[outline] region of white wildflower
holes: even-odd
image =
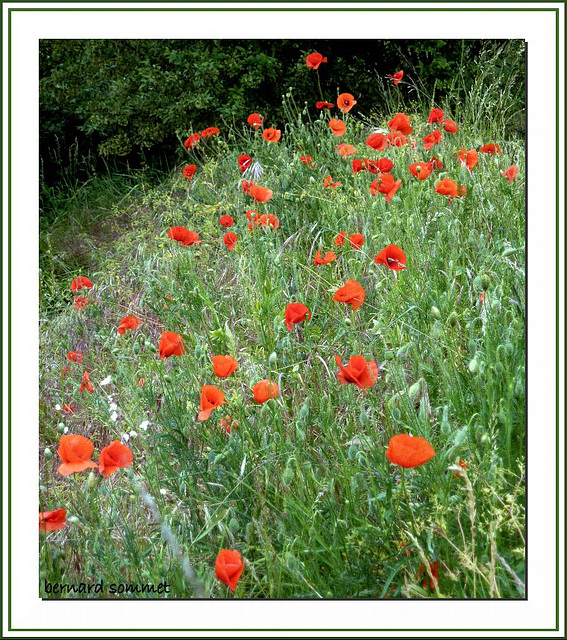
[[[112,377],[109,375],[100,382],[100,386],[107,386],[112,381]]]
[[[140,424],[138,428],[143,431],[146,432],[151,423],[147,420],[146,420],[141,423]]]

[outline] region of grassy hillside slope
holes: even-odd
[[[375,151],[364,143],[375,129],[386,129],[396,111],[363,120],[354,108],[349,114],[331,113],[346,122],[348,132],[339,139],[331,134],[326,111],[317,116],[295,109],[278,143],[269,143],[248,125],[202,140],[187,156],[198,168],[190,181],[180,171],[153,188],[128,178],[130,195],[75,197],[77,222],[53,227],[51,260],[84,267],[68,273],[64,291],[55,279],[48,294],[58,310],[41,320],[40,383],[40,511],[67,509],[67,528],[40,534],[40,593],[44,595],[45,583],[170,584],[170,597],[234,597],[215,576],[214,561],[220,549],[238,549],[246,563],[234,596],[244,598],[523,597],[525,453],[524,149],[521,141],[501,141],[474,119],[459,121],[458,133],[442,132],[442,143],[425,152],[422,138],[438,127],[427,123],[429,108],[409,115],[413,129],[407,145]],[[121,440],[133,451],[133,464],[105,478],[95,470],[60,476],[57,448],[63,432],[88,436],[98,452],[113,440]],[[395,466],[384,456],[391,437],[403,433],[427,439],[437,455],[414,469]],[[352,171],[352,159],[392,159],[394,177],[403,181],[390,203],[369,191],[376,174]],[[367,391],[338,381],[337,355],[345,366],[354,354],[376,362],[380,376]],[[197,419],[202,385],[219,386],[227,401],[204,422]],[[332,299],[349,278],[362,284],[366,298],[358,310]],[[158,358],[158,345],[163,330],[181,334],[187,351],[180,357]],[[390,243],[403,248],[408,267],[397,272],[373,260]],[[455,156],[460,149],[477,149],[492,141],[501,145],[501,155],[478,153],[478,163],[470,172]],[[84,310],[75,310],[69,284],[79,274],[94,281]],[[230,353],[238,362],[238,369],[225,380],[214,375],[211,357]],[[274,191],[268,203],[254,202],[241,188],[241,179],[251,179]],[[313,317],[288,329],[283,317],[291,302],[305,303]],[[251,388],[265,378],[278,383],[279,397],[256,404]],[[176,224],[197,232],[202,243],[184,247],[166,235]],[[466,188],[466,196],[451,199],[436,192],[435,184],[445,177]],[[407,168],[436,156],[444,165],[418,181]],[[249,229],[248,210],[276,215],[280,225]],[[334,245],[339,231],[364,235],[363,248]],[[141,319],[140,328],[118,336],[116,327],[127,314]],[[337,253],[334,262],[316,267],[314,257],[318,249]],[[518,180],[509,184],[501,175],[512,163],[520,168]],[[255,164],[245,173],[239,172],[238,155],[247,153]],[[84,371],[88,371],[94,393],[78,391]],[[228,230],[239,236],[233,252],[222,243]],[[340,157],[338,143],[354,144],[356,155]],[[235,225],[226,230],[218,221],[225,213],[233,217]],[[66,353],[81,350],[83,363],[69,363]],[[234,422],[229,434],[220,422],[229,415]],[[56,408],[75,402],[75,414]],[[326,175],[341,185],[324,188]],[[300,161],[305,154],[313,157],[313,167]]]

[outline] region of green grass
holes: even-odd
[[[247,563],[234,596],[242,598],[516,598],[524,596],[525,417],[524,148],[522,140],[499,140],[475,118],[459,122],[460,130],[430,152],[423,151],[420,140],[429,130],[426,108],[410,113],[417,145],[376,153],[363,144],[370,130],[352,111],[346,117],[348,132],[340,141],[331,135],[325,120],[301,112],[291,100],[280,144],[270,144],[247,128],[225,131],[190,154],[200,167],[188,190],[180,170],[154,188],[121,176],[65,204],[76,212],[45,232],[61,268],[51,270],[41,326],[40,385],[40,511],[67,508],[68,528],[40,536],[40,595],[47,582],[170,583],[170,597],[234,597],[214,576],[214,559],[221,548],[239,549]],[[134,465],[104,480],[97,472],[58,477],[57,445],[63,429],[90,437],[97,453],[112,440],[135,430],[128,443],[134,453]],[[355,144],[358,157],[390,157],[403,184],[391,203],[369,193],[370,173],[351,174],[351,158],[341,158],[333,148],[341,141]],[[390,437],[401,432],[424,437],[434,446],[437,455],[423,466],[401,472],[384,457]],[[338,383],[335,354],[346,360],[357,353],[377,361],[381,377],[368,393]],[[434,190],[435,176],[418,183],[406,167],[434,155],[443,159],[442,174],[467,187],[467,196],[450,204]],[[247,152],[260,162],[265,174],[260,182],[275,192],[269,204],[255,204],[241,192],[236,157]],[[332,301],[334,291],[348,279],[358,280],[366,290],[366,301],[356,312]],[[204,422],[196,421],[203,384],[217,384],[229,402]],[[501,156],[481,156],[472,174],[460,165],[454,153],[494,141],[503,147]],[[372,260],[390,242],[404,248],[409,265],[398,276]],[[73,309],[69,281],[80,273],[93,279],[92,302],[80,314]],[[185,356],[159,361],[157,347],[163,329],[182,334],[187,348]],[[295,300],[312,310],[312,319],[289,332],[283,321],[285,306]],[[251,387],[265,377],[278,382],[281,397],[260,406],[253,402]],[[280,229],[247,231],[246,209],[277,214]],[[169,241],[165,231],[176,224],[199,232],[203,244],[185,248]],[[211,356],[226,353],[237,358],[240,368],[227,380],[214,379]],[[225,250],[218,218],[231,213],[239,240],[234,253]],[[341,230],[364,233],[363,250],[334,246],[333,238]],[[419,565],[439,561],[439,581],[435,589],[424,588]],[[68,350],[83,350],[84,359],[62,383],[60,373]],[[143,319],[138,331],[118,337],[115,327],[129,313]],[[313,256],[318,248],[335,250],[339,259],[330,265],[313,267]],[[77,390],[84,370],[88,368],[96,393],[82,395]],[[509,185],[499,174],[512,163],[520,167],[520,179]],[[65,416],[54,407],[72,401],[80,408],[75,416]],[[229,437],[219,425],[225,414],[239,422]],[[393,112],[374,116],[372,126],[385,128]],[[343,184],[335,190],[322,188],[328,173]],[[310,153],[318,166],[306,168],[298,158]],[[469,467],[456,478],[454,466],[463,458]],[[110,402],[117,404],[119,419],[112,422]],[[82,246],[80,261],[65,260]],[[110,374],[113,382],[104,388],[97,383]],[[93,231],[92,216],[102,225]]]

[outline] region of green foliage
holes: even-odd
[[[524,42],[469,41],[451,40],[397,41],[383,40],[359,41],[339,40],[304,41],[137,40],[43,40],[40,45],[40,115],[43,157],[58,136],[68,146],[78,136],[82,146],[105,155],[125,156],[134,150],[174,148],[176,138],[208,126],[243,122],[249,113],[259,110],[270,123],[281,125],[285,114],[281,103],[282,93],[291,87],[306,100],[313,114],[315,100],[334,100],[337,92],[356,92],[360,109],[366,112],[384,109],[389,91],[384,91],[384,77],[400,68],[405,69],[409,99],[440,102],[457,88],[462,94],[468,92],[480,76],[487,73],[487,52],[501,61],[493,67],[492,81],[511,78],[508,108],[522,109],[524,84]],[[305,67],[305,55],[314,50],[324,52],[329,61],[314,72]],[[319,81],[325,96],[319,94]]]
[[[503,117],[512,103],[506,80],[489,85],[478,82],[460,96],[447,94],[447,105],[460,105],[459,133],[446,135],[432,153],[443,158],[443,173],[467,188],[467,195],[450,203],[434,191],[434,176],[417,182],[406,167],[425,158],[421,144],[387,150],[402,185],[391,203],[369,193],[370,173],[352,174],[350,159],[340,157],[324,116],[314,117],[288,90],[283,104],[282,141],[271,145],[250,128],[230,127],[190,152],[199,169],[190,183],[181,177],[181,166],[157,184],[148,182],[148,173],[96,175],[86,184],[46,194],[41,265],[53,265],[42,288],[40,376],[40,510],[68,509],[68,527],[40,537],[40,578],[56,582],[170,583],[172,597],[232,597],[214,575],[214,560],[220,548],[239,549],[247,561],[235,597],[258,598],[523,598],[525,515],[525,156],[521,139],[504,140],[492,121],[478,119],[475,104],[500,105]],[[89,436],[98,451],[112,440],[128,437],[135,463],[104,480],[98,473],[58,476],[57,443],[64,430]],[[426,438],[437,455],[422,467],[401,471],[384,456],[391,435],[408,432]],[[370,129],[385,126],[401,98],[387,92],[389,111],[346,115],[348,130],[343,140],[357,147],[359,156],[377,157],[364,143]],[[368,392],[337,382],[335,354],[345,360],[358,353],[377,361],[381,376]],[[252,203],[239,187],[238,155],[245,149],[265,171],[260,182],[275,192],[268,204]],[[347,278],[359,280],[367,290],[364,305],[354,313],[331,299]],[[228,402],[203,423],[196,419],[203,384],[218,384]],[[402,246],[408,258],[408,268],[397,275],[372,260],[389,242]],[[493,141],[502,145],[501,156],[482,155],[471,173],[456,160],[456,151]],[[186,355],[161,361],[156,350],[163,330],[180,332],[186,344]],[[88,275],[96,285],[83,312],[74,311],[69,283],[76,275]],[[284,309],[291,300],[305,303],[314,315],[290,332],[284,324]],[[281,396],[262,405],[253,403],[251,387],[265,377],[277,381]],[[230,379],[215,379],[210,357],[229,352],[240,364]],[[249,229],[245,211],[252,208],[279,216],[280,229]],[[183,247],[169,240],[165,231],[176,224],[198,231],[203,244]],[[426,122],[430,101],[411,104],[413,135],[419,141],[430,129]],[[232,214],[239,239],[234,253],[224,248],[219,217]],[[363,250],[333,245],[334,234],[343,229],[365,235]],[[143,321],[138,330],[119,337],[115,330],[121,318],[131,313]],[[85,361],[60,378],[67,351],[82,350]],[[318,248],[336,250],[338,260],[316,268],[312,259]],[[439,584],[430,589],[420,566],[439,562]],[[519,180],[510,185],[500,175],[512,162],[520,168]],[[95,393],[78,392],[83,370],[89,370]],[[330,173],[343,184],[335,190],[322,188],[323,178]],[[75,401],[78,413],[65,416],[56,406]],[[229,436],[219,422],[228,414],[235,422]],[[311,153],[317,166],[303,166],[299,155]]]

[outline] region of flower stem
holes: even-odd
[[[411,517],[411,525],[414,536],[417,541],[418,535],[418,530],[417,525],[413,511],[411,505],[410,499],[410,495],[406,485],[405,478],[405,470],[402,466],[401,471],[401,480],[402,490],[404,494],[408,507]]]
[[[316,74],[318,86],[320,97],[323,102],[325,101],[323,95],[321,86],[320,82],[320,78],[319,73],[317,68],[316,73]]]

